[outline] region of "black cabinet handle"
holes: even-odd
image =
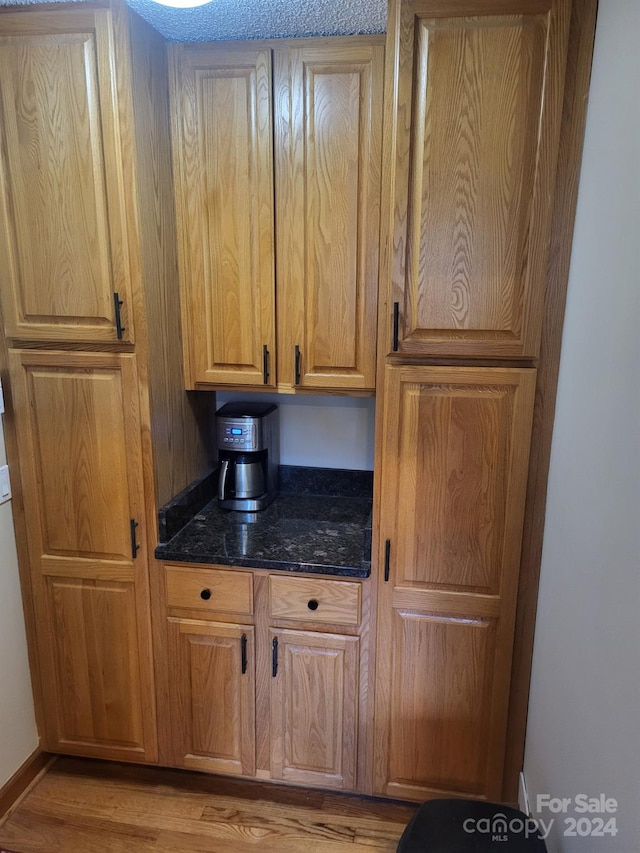
[[[278,669],[278,639],[274,638],[272,642],[272,677],[276,678]]]
[[[385,542],[385,547],[384,570],[384,581],[387,582],[389,581],[390,571],[390,558],[391,544],[391,540],[387,539]]]
[[[203,600],[207,601],[211,599],[211,594],[212,596],[211,590],[207,588],[206,588],[201,591],[200,596]]]
[[[399,302],[393,302],[393,351],[397,352],[399,348]]]
[[[269,351],[267,345],[263,345],[263,384],[267,385],[269,378]]]
[[[130,521],[130,527],[131,549],[132,559],[136,559],[138,550],[139,550],[140,546],[137,542],[136,535],[136,528],[140,525],[132,518]]]
[[[114,291],[113,296],[114,300],[115,322],[118,341],[123,339],[123,334],[126,328],[122,326],[121,317],[121,308],[124,302],[119,297],[119,293]]]
[[[309,610],[313,611],[317,610],[319,606],[319,602],[315,599],[311,599],[310,601],[309,599],[307,606]]]
[[[301,373],[301,369],[300,365],[301,361],[301,356],[300,349],[299,345],[295,345],[294,352],[294,383],[296,386],[300,384]]]
[[[246,634],[242,634],[241,639],[241,673],[246,675],[247,667],[247,638]]]

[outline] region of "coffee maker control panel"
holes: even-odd
[[[218,425],[218,445],[220,449],[231,449],[239,451],[253,452],[262,449],[258,446],[257,435],[257,431],[255,423],[244,421],[233,422],[228,419],[222,419]]]

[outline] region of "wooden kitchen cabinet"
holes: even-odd
[[[134,320],[131,305],[131,276],[126,200],[121,182],[123,141],[115,92],[112,86],[112,68],[115,58],[108,9],[75,7],[40,16],[38,20],[20,13],[3,15],[0,25],[0,252],[0,285],[7,338],[36,341],[113,343],[134,341]],[[116,321],[116,309],[120,316],[120,330]]]
[[[382,219],[382,318],[380,346],[390,356],[535,357],[538,353],[542,321],[552,210],[563,103],[565,70],[572,0],[510,0],[488,4],[482,0],[454,3],[441,0],[404,0],[390,3],[386,76],[387,127],[384,186],[391,202]]]
[[[378,340],[378,409],[374,520],[377,599],[375,693],[372,793],[421,801],[446,794],[509,802],[515,798],[521,766],[545,500],[561,334],[596,9],[593,0],[389,0],[386,50]]]
[[[19,447],[34,605],[37,649],[41,668],[46,727],[42,745],[50,751],[138,761],[153,759],[155,705],[153,689],[142,454],[135,355],[28,351],[10,351],[9,365]]]
[[[149,570],[156,541],[156,509],[207,470],[210,462],[201,438],[206,405],[184,393],[181,346],[165,41],[120,0],[96,3],[0,8],[0,292],[2,323],[0,362],[6,402],[4,429],[14,497],[13,508],[35,708],[43,750],[138,762],[158,761]],[[116,326],[116,293],[122,334]]]
[[[175,45],[172,51],[172,74],[174,158],[186,382],[188,388],[209,384],[244,386],[275,385],[275,327],[272,120],[272,82],[271,55],[268,49],[202,45]]]
[[[536,371],[532,369],[407,366],[386,366],[381,466],[380,563],[383,573],[379,591],[377,630],[375,793],[420,800],[441,791],[500,800],[501,792],[515,611]]]
[[[312,786],[352,790],[356,789],[359,662],[359,637],[299,630],[271,629],[273,660],[271,695],[271,775],[273,779]]]
[[[172,47],[172,94],[174,109],[174,166],[180,241],[180,270],[187,388],[225,387],[370,391],[374,388],[381,166],[383,39],[370,37],[236,45],[176,45]]]
[[[168,715],[170,742],[164,745],[169,762],[176,766],[228,774],[254,776],[256,767],[255,671],[256,667],[253,592],[253,576],[251,572],[228,569],[177,565],[171,565],[164,568],[164,611],[161,615],[166,624],[166,656],[161,659],[167,686],[167,706],[160,713]]]
[[[226,774],[254,776],[255,772],[255,646],[253,626],[170,618],[168,622],[168,666],[172,687],[169,699],[173,730],[172,744],[175,764],[187,768]]]
[[[272,778],[300,784],[348,790],[356,790],[357,780],[359,687],[360,683],[360,645],[359,628],[362,617],[362,585],[356,581],[314,577],[295,577],[272,574],[268,579],[269,642],[271,650],[270,713],[270,757]]]
[[[278,385],[310,389],[365,390],[375,388],[382,122],[384,43],[330,39],[274,51],[277,260],[277,303],[287,308],[278,312]]]
[[[209,566],[167,564],[164,568],[164,611],[166,655],[157,657],[161,669],[157,677],[166,684],[167,706],[160,710],[166,742],[159,744],[163,762],[176,766],[326,788],[357,790],[361,754],[359,706],[364,680],[361,676],[361,639],[364,594],[361,582],[353,580]]]

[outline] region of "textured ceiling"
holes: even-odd
[[[204,6],[188,9],[176,9],[162,6],[150,0],[128,0],[128,4],[167,38],[174,41],[202,41],[234,39],[266,38],[384,32],[386,25],[386,0],[213,0]],[[23,3],[46,2],[46,0],[0,0],[0,5],[19,5]]]

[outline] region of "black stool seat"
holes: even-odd
[[[546,847],[535,822],[521,811],[499,804],[461,799],[440,799],[426,802],[419,809],[404,831],[397,848],[397,853],[546,853]]]

